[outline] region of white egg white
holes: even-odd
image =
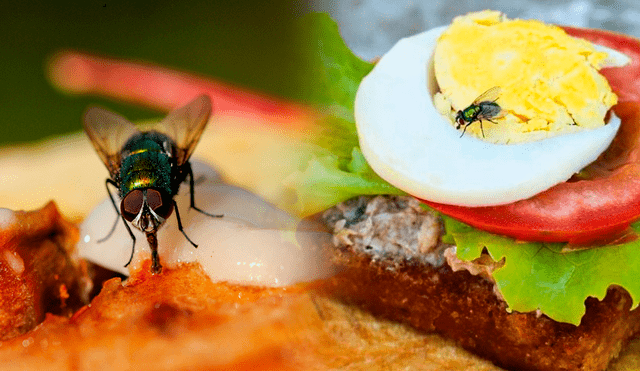
[[[383,56],[369,75],[362,82],[357,92],[355,104],[355,118],[362,152],[374,171],[391,184],[419,198],[435,202],[465,206],[484,206],[505,204],[528,198],[564,181],[593,161],[610,145],[620,125],[620,120],[614,117],[603,127],[521,144],[499,145],[485,142],[469,135],[464,136],[440,115],[434,106],[433,97],[438,90],[433,65],[433,53],[438,38],[446,27],[441,27],[399,41],[388,53]]]
[[[164,267],[174,267],[183,262],[199,262],[212,280],[264,286],[282,286],[326,277],[334,273],[321,246],[331,237],[328,233],[309,227],[304,230],[299,226],[300,220],[273,206],[256,195],[238,187],[223,183],[215,171],[202,163],[192,162],[196,180],[196,205],[203,210],[215,214],[224,214],[223,218],[212,218],[189,208],[189,188],[187,184],[183,184],[176,198],[185,232],[199,246],[195,249],[178,230],[175,211],[158,231],[159,254]],[[91,213],[81,225],[79,249],[80,256],[108,269],[127,275],[130,269],[138,269],[143,261],[150,258],[149,246],[143,233],[131,226],[136,239],[136,254],[129,268],[124,267],[131,255],[131,239],[120,219],[113,234],[105,242],[97,242],[107,235],[117,216],[110,199],[106,198]]]

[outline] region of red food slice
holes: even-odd
[[[522,240],[552,242],[568,242],[572,244],[592,244],[618,238],[628,227],[630,223],[640,218],[640,41],[631,37],[600,30],[565,28],[569,34],[621,51],[633,59],[631,64],[623,67],[607,68],[601,71],[619,98],[619,104],[613,109],[622,120],[621,128],[610,148],[583,172],[588,175],[588,179],[570,181],[556,185],[548,190],[528,199],[505,205],[489,207],[466,207],[441,204],[425,201],[428,205],[441,212],[480,229]]]
[[[575,244],[585,244],[608,239],[626,230],[629,224],[640,217],[640,79],[640,42],[629,37],[596,30],[567,29],[569,33],[624,52],[633,59],[630,65],[618,68],[607,68],[602,71],[621,101],[614,110],[622,120],[621,128],[609,149],[593,164],[586,169],[589,179],[561,183],[531,198],[506,205],[487,207],[467,207],[439,204],[427,201],[425,203],[445,214],[483,230],[524,240],[551,242],[569,242]]]
[[[291,132],[303,132],[312,128],[317,115],[311,108],[302,105],[253,92],[212,79],[145,63],[114,59],[68,51],[59,53],[49,63],[48,74],[53,84],[63,90],[74,93],[101,95],[150,107],[164,111],[170,111],[187,103],[196,96],[206,92],[212,99],[215,115],[244,117],[252,118],[257,126],[268,124]]]

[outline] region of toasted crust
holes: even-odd
[[[283,288],[262,288],[211,282],[197,264],[186,264],[158,275],[150,275],[148,261],[124,283],[118,278],[108,279],[90,305],[74,311],[70,300],[79,293],[71,289],[62,316],[47,313],[43,322],[24,334],[14,333],[1,342],[0,361],[4,369],[133,369],[160,370],[295,369],[323,370],[452,369],[495,370],[495,366],[464,351],[451,341],[427,332],[438,332],[467,348],[507,368],[520,370],[573,369],[603,369],[630,335],[638,330],[639,311],[628,312],[632,300],[622,289],[612,288],[603,302],[587,300],[587,313],[580,327],[555,322],[544,316],[506,312],[505,305],[493,292],[493,284],[480,274],[474,275],[465,270],[454,272],[445,263],[448,246],[441,244],[431,228],[439,229],[437,221],[430,215],[410,215],[420,211],[411,200],[397,198],[390,203],[381,198],[369,208],[357,203],[355,220],[379,210],[390,220],[397,220],[397,211],[404,223],[391,223],[397,228],[371,229],[377,237],[377,241],[344,235],[341,240],[359,242],[351,247],[335,249],[334,259],[345,271],[329,281]],[[40,272],[33,263],[51,265],[49,257],[29,260],[26,251],[53,252],[47,246],[68,246],[64,243],[42,243],[40,237],[64,242],[65,231],[74,232],[74,228],[60,219],[55,208],[47,207],[29,216],[2,234],[4,246],[19,246],[26,263],[23,275]],[[414,226],[430,243],[420,244],[418,239],[404,237],[391,244],[386,244],[383,235],[400,237],[410,230]],[[37,313],[58,312],[63,297],[53,300]],[[49,301],[34,301],[32,295],[17,296],[24,308]],[[38,290],[61,287],[58,280],[54,286],[37,285]],[[429,255],[428,259],[416,258],[420,251]],[[71,242],[78,238],[76,231],[68,236]],[[39,315],[31,319],[32,326],[39,322]],[[54,261],[66,261],[64,253]],[[36,223],[21,223],[29,220],[40,220]],[[69,275],[81,279],[83,274]]]
[[[167,269],[160,275],[151,276],[148,263],[139,272],[124,284],[118,277],[106,281],[99,295],[94,298],[90,306],[85,306],[69,318],[48,314],[44,322],[28,333],[3,343],[0,353],[0,362],[5,370],[111,370],[118,369],[163,370],[228,370],[241,369],[264,370],[291,370],[303,368],[292,366],[290,338],[296,339],[298,333],[306,331],[306,317],[292,315],[299,312],[306,313],[312,306],[294,290],[244,287],[212,283],[197,264],[186,264],[174,270]]]
[[[85,276],[68,264],[78,233],[75,227],[61,218],[54,206],[50,205],[38,211],[16,214],[15,223],[0,231],[0,247],[14,255],[13,264],[0,264],[0,299],[0,329],[3,336],[0,349],[0,361],[3,370],[38,370],[45,369],[68,370],[88,369],[95,370],[131,369],[158,370],[229,370],[233,369],[306,370],[344,369],[373,371],[392,368],[496,370],[488,361],[477,358],[437,335],[421,333],[406,325],[373,317],[370,313],[336,300],[330,292],[326,296],[323,281],[280,288],[245,286],[211,281],[198,264],[184,264],[154,276],[149,272],[150,260],[146,262],[125,282],[103,270],[93,277],[98,292],[89,305],[78,307],[80,293],[72,282],[84,282]],[[68,297],[54,297],[63,285],[68,288]],[[24,267],[18,262],[18,255],[23,259]]]
[[[334,253],[335,262],[343,268],[342,272],[331,280],[330,289],[345,301],[362,307],[379,316],[408,323],[418,329],[436,332],[454,340],[464,348],[489,359],[502,367],[515,370],[604,370],[612,359],[617,356],[622,348],[640,329],[640,309],[630,311],[632,301],[626,290],[612,286],[602,302],[592,298],[586,300],[586,313],[579,326],[557,322],[542,314],[508,312],[506,304],[494,294],[494,284],[480,275],[473,275],[466,270],[454,272],[447,264],[434,266],[409,256],[403,260],[397,256],[380,256],[378,250],[356,244],[339,244]]]
[[[61,217],[54,203],[49,203],[40,210],[29,212],[15,212],[12,223],[4,228],[0,225],[0,341],[9,339],[29,331],[45,318],[45,313],[53,313],[61,315],[69,315],[87,302],[91,284],[86,265],[74,258],[72,252],[78,239],[78,231],[76,227]]]

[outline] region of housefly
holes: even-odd
[[[152,256],[151,273],[160,273],[162,269],[158,255],[157,230],[171,214],[175,210],[179,230],[193,246],[198,247],[184,232],[177,205],[174,198],[181,184],[189,177],[190,207],[211,217],[219,217],[223,216],[206,213],[194,205],[194,180],[193,173],[189,160],[206,126],[212,110],[210,98],[206,95],[201,95],[185,106],[172,112],[150,131],[139,131],[131,122],[117,114],[99,107],[91,107],[85,113],[83,123],[86,132],[99,156],[109,171],[110,178],[106,179],[106,188],[112,203],[123,222],[133,242],[131,256],[125,267],[131,263],[134,253],[136,240],[127,222],[146,234]],[[121,200],[119,209],[109,188],[109,183],[115,187]],[[115,229],[117,220],[108,235],[98,242],[108,239]]]
[[[460,129],[463,125],[464,127],[461,137],[464,135],[467,127],[476,121],[480,123],[481,132],[484,138],[484,133],[482,125],[482,121],[485,120],[497,124],[493,119],[503,118],[508,112],[504,110],[496,103],[501,91],[501,87],[496,86],[489,89],[475,99],[472,104],[463,110],[458,111],[456,117],[456,129]]]

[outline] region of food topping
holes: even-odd
[[[494,143],[515,143],[541,139],[561,134],[596,128],[604,125],[606,112],[617,102],[617,98],[605,78],[597,71],[605,65],[607,54],[597,50],[587,41],[569,36],[561,28],[535,20],[507,19],[502,13],[495,11],[482,11],[455,18],[453,22],[439,38],[434,53],[435,74],[443,99],[449,103],[449,108],[442,113],[450,116],[472,104],[476,98],[493,86],[502,89],[496,103],[509,113],[502,119],[495,119],[496,125],[486,120],[482,124],[470,125],[466,132]]]
[[[573,132],[530,142],[523,142],[507,145],[487,142],[470,135],[461,135],[466,128],[466,134],[477,130],[480,136],[492,137],[490,130],[508,126],[502,120],[524,119],[528,114],[514,112],[509,99],[503,101],[517,86],[522,97],[544,94],[553,77],[544,78],[547,68],[543,62],[538,63],[541,70],[538,74],[540,88],[520,83],[509,85],[507,80],[490,79],[480,73],[468,73],[469,80],[486,78],[482,84],[478,81],[474,90],[462,88],[468,96],[461,98],[461,104],[454,100],[452,106],[446,102],[456,80],[449,85],[436,79],[436,73],[442,69],[434,52],[439,41],[447,40],[447,28],[438,28],[399,41],[361,82],[355,98],[355,119],[361,150],[369,165],[379,176],[401,190],[425,200],[446,204],[465,206],[489,206],[507,204],[530,197],[567,180],[597,158],[610,144],[621,122],[613,114],[608,124],[592,129],[592,124],[582,124],[586,128],[576,132],[573,118],[566,122]],[[563,112],[562,106],[579,108],[566,111],[568,117],[588,116],[578,103],[576,94],[570,99],[551,95],[545,104],[520,98],[520,103],[534,111],[538,109],[549,113],[547,121]],[[598,113],[600,125],[608,108],[615,100],[604,78],[590,75],[594,81],[602,79],[602,103],[595,106],[593,114]],[[475,57],[485,49],[469,41],[467,50],[458,51]],[[596,61],[607,56],[589,49],[587,43],[576,42],[586,52],[588,48]],[[539,23],[520,22],[523,28],[530,24],[534,37]],[[435,107],[446,107],[447,115],[443,116]],[[561,83],[561,88],[573,92],[571,87]],[[534,122],[541,122],[538,116],[530,115]],[[453,123],[460,112],[463,119]],[[553,86],[564,78],[556,77]],[[497,68],[495,63],[483,67]],[[440,88],[446,94],[438,96]]]
[[[186,262],[199,262],[212,280],[256,285],[281,286],[310,281],[331,275],[333,271],[324,255],[323,243],[329,239],[327,232],[304,226],[300,220],[275,207],[256,195],[243,189],[222,182],[218,173],[203,163],[192,162],[196,181],[195,201],[199,208],[225,216],[214,220],[191,209],[188,185],[183,185],[175,199],[181,211],[181,218],[185,231],[190,238],[198,242],[198,248],[194,248],[179,230],[175,217],[170,217],[158,232],[158,248],[162,265],[170,268]],[[117,226],[113,234],[104,241],[117,217],[108,197],[88,216],[81,226],[81,239],[79,249],[81,256],[103,267],[128,275],[131,271],[124,267],[131,253],[130,238],[124,226]],[[140,269],[142,262],[148,258],[148,246],[143,243],[136,245],[136,254],[129,269]],[[145,241],[145,236],[134,228],[133,232],[138,241]]]
[[[436,268],[447,264],[454,272],[464,270],[473,275],[478,275],[495,285],[495,280],[492,276],[492,272],[503,267],[505,263],[505,258],[495,262],[486,251],[479,257],[470,261],[460,260],[456,254],[456,246],[445,243],[441,240],[444,232],[442,222],[438,216],[422,207],[419,201],[412,197],[404,196],[359,196],[339,204],[323,213],[322,218],[325,224],[334,231],[333,244],[340,249],[347,249],[370,256],[373,261],[383,260],[394,265],[398,265],[409,262],[419,262]],[[495,289],[497,297],[501,298],[499,290]]]
[[[86,265],[75,258],[75,247],[78,237],[77,228],[61,217],[54,203],[50,203],[39,210],[27,212],[21,211],[13,212],[7,209],[0,209],[0,213],[6,222],[0,222],[0,340],[9,339],[31,330],[45,318],[45,313],[68,315],[89,301],[89,292],[92,288],[92,282],[88,275]]]
[[[403,196],[360,196],[337,205],[323,213],[323,220],[334,232],[333,242],[336,247],[343,248],[348,248],[371,255],[375,260],[387,260],[399,262],[410,260],[415,260],[437,267],[445,263],[444,250],[451,245],[441,244],[442,227],[438,217],[422,208],[417,200],[411,197]]]

